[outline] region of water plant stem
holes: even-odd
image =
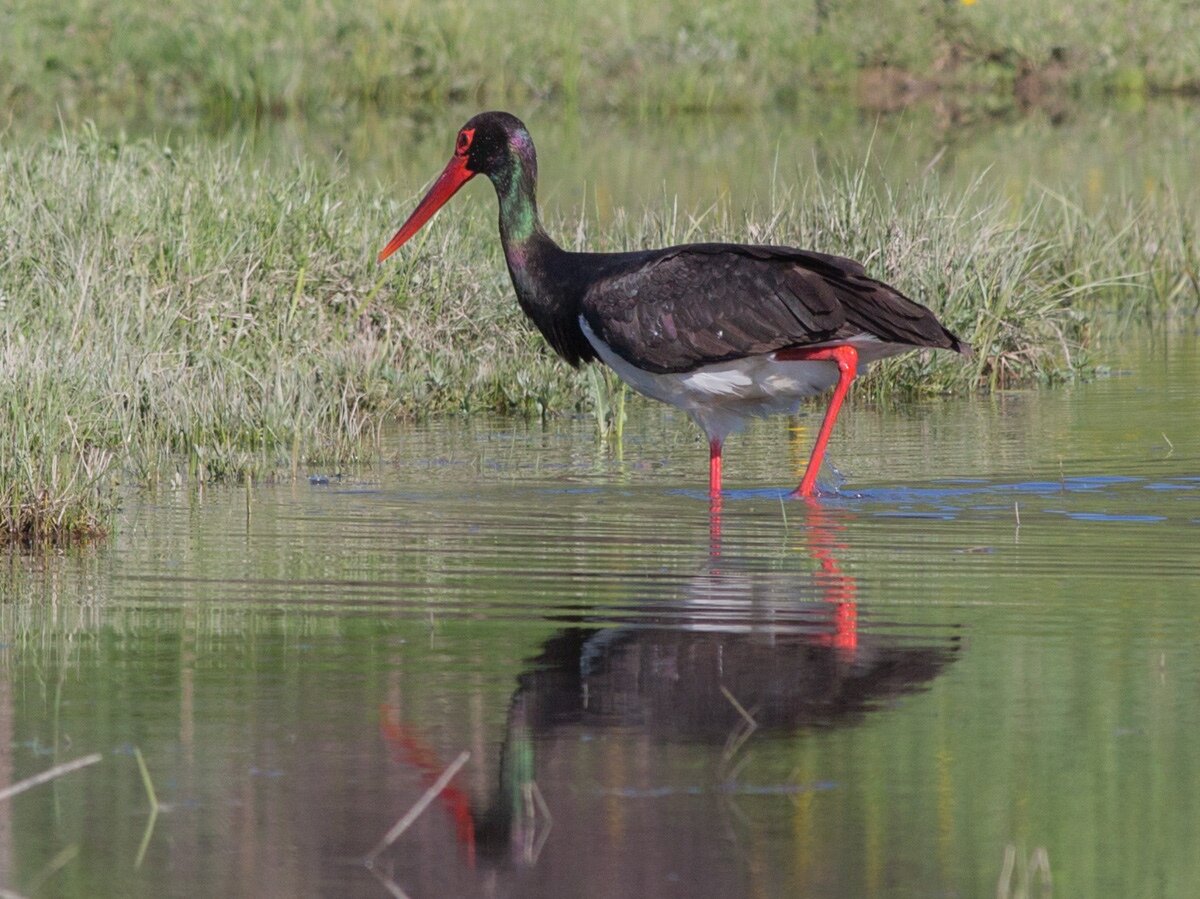
[[[101,761],[103,757],[101,753],[95,753],[53,767],[41,773],[22,780],[5,788],[0,791],[0,801],[6,800],[39,785],[49,782],[74,771]]]
[[[469,751],[463,751],[442,773],[410,809],[383,837],[379,842],[363,859],[365,865],[370,868],[378,856],[400,837],[437,797],[468,760],[470,756]]]

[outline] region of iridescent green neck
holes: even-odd
[[[537,164],[532,142],[526,133],[519,132],[511,136],[509,147],[508,166],[491,176],[499,197],[501,238],[506,247],[526,245],[535,235],[544,234],[539,218],[536,199]]]

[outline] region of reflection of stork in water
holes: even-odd
[[[586,734],[610,727],[659,739],[739,747],[750,733],[791,733],[808,728],[850,725],[896,698],[922,690],[956,656],[957,637],[922,646],[881,631],[860,630],[854,578],[840,567],[839,523],[827,509],[811,508],[804,529],[804,545],[815,567],[801,571],[755,568],[719,550],[719,508],[714,510],[714,540],[707,561],[675,599],[604,610],[592,623],[587,616],[571,616],[569,625],[548,638],[520,676],[509,709],[496,791],[487,809],[479,812],[453,784],[440,794],[442,803],[453,816],[467,856],[532,863],[546,834],[536,782],[536,752],[553,733],[575,728]],[[387,712],[383,730],[398,760],[418,766],[431,782],[443,767],[420,739]]]

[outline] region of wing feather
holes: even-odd
[[[582,299],[582,312],[592,330],[619,355],[641,368],[658,373],[688,371],[701,366],[790,347],[805,346],[866,335],[905,345],[943,347],[962,351],[966,347],[940,324],[929,310],[885,284],[868,277],[860,263],[840,257],[782,247],[700,244],[638,255],[592,282]]]

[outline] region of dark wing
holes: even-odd
[[[883,283],[869,278],[860,264],[849,259],[783,247],[700,244],[641,254],[595,280],[582,299],[582,312],[590,328],[619,355],[643,369],[659,373],[687,371],[700,366],[792,347],[818,344],[865,335],[907,345],[961,349],[962,344],[939,324],[931,312]]]

